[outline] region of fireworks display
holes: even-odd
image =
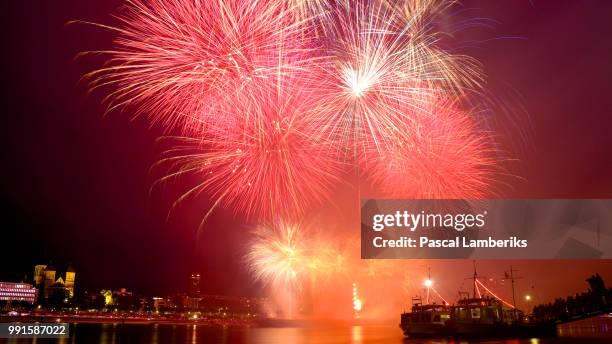
[[[345,173],[354,169],[382,197],[447,198],[481,198],[490,194],[500,162],[491,133],[467,104],[466,96],[480,95],[484,77],[477,62],[443,47],[437,21],[454,4],[450,0],[128,0],[117,16],[119,24],[114,27],[95,24],[116,32],[115,49],[99,52],[108,57],[107,65],[86,75],[93,88],[110,89],[107,98],[110,109],[130,107],[170,134],[173,144],[157,163],[168,171],[158,182],[190,175],[197,180],[177,202],[201,194],[215,204],[205,217],[220,204],[246,220],[260,224],[248,249],[247,262],[256,279],[293,295],[306,284],[348,271],[344,255],[301,227],[305,214],[333,198],[333,186],[346,182]],[[361,312],[361,299],[354,309]]]
[[[445,100],[429,103],[425,113],[413,113],[413,120],[408,131],[410,136],[396,143],[386,151],[370,159],[370,164],[367,169],[370,178],[386,197],[408,198],[459,199],[481,199],[492,194],[490,189],[497,167],[498,161],[496,161],[489,132],[479,130],[476,117],[458,109],[457,104]]]
[[[329,58],[314,67],[325,69],[317,86],[320,98],[315,120],[320,123],[319,128],[326,133],[324,137],[331,137],[340,142],[339,146],[354,157],[375,147],[380,153],[395,141],[402,140],[412,135],[407,127],[414,122],[414,113],[426,111],[428,103],[440,96],[454,97],[471,87],[476,89],[481,76],[476,63],[463,56],[453,55],[436,48],[437,35],[428,30],[430,23],[427,18],[432,2],[415,3],[412,11],[416,12],[413,18],[405,18],[397,8],[375,1],[356,1],[338,8],[325,24],[329,40],[327,44]]]
[[[280,283],[300,287],[305,280],[320,280],[335,274],[342,274],[345,267],[344,257],[341,250],[325,244],[313,229],[305,228],[301,225],[281,222],[276,224],[262,225],[257,228],[254,233],[255,238],[250,246],[250,250],[247,256],[247,261],[256,278],[267,283]]]
[[[246,1],[226,0],[133,0],[127,2],[118,17],[122,25],[110,29],[117,32],[116,50],[100,52],[110,56],[107,66],[88,75],[93,87],[115,86],[108,98],[111,109],[135,104],[138,113],[146,114],[152,121],[168,129],[179,128],[185,132],[198,134],[210,124],[224,121],[223,115],[239,101],[248,102],[260,100],[256,99],[258,91],[274,89],[278,85],[277,80],[303,71],[304,66],[311,57],[308,50],[316,48],[308,38],[308,28],[291,20],[291,11],[281,1],[263,0]]]
[[[237,213],[251,219],[269,219],[279,216],[288,220],[296,220],[310,204],[319,203],[329,196],[329,191],[333,183],[339,180],[342,164],[334,158],[330,144],[324,140],[313,140],[311,124],[308,120],[309,102],[308,94],[293,90],[289,84],[281,90],[262,96],[258,102],[240,102],[235,104],[232,112],[224,115],[224,125],[208,129],[205,134],[197,137],[176,137],[178,145],[169,150],[159,163],[170,166],[170,173],[161,180],[187,173],[191,173],[201,177],[201,182],[186,194],[204,192]]]
[[[254,232],[254,238],[250,244],[246,259],[247,266],[255,278],[281,295],[283,300],[278,303],[289,307],[289,310],[284,309],[284,315],[289,316],[293,315],[298,302],[306,295],[313,292],[310,286],[316,283],[322,283],[343,276],[346,272],[347,266],[346,257],[342,250],[329,244],[329,240],[324,240],[317,231],[309,227],[305,227],[300,224],[292,224],[281,221],[258,226]]]

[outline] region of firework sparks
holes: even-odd
[[[373,146],[383,151],[390,142],[402,139],[406,134],[401,125],[412,120],[411,114],[422,109],[441,94],[460,94],[466,89],[476,88],[481,78],[480,71],[476,63],[462,56],[453,55],[436,48],[437,36],[427,29],[427,15],[431,13],[429,6],[433,6],[433,1],[416,2],[418,8],[411,8],[416,18],[406,19],[398,9],[375,2],[355,2],[348,6],[339,6],[334,13],[336,17],[326,23],[329,37],[328,47],[330,59],[316,67],[325,68],[324,76],[317,84],[320,105],[317,110],[319,126],[325,135],[341,142],[340,146],[354,153],[361,153]]]
[[[309,97],[287,84],[280,95],[275,93],[264,95],[260,94],[257,102],[238,102],[233,110],[241,118],[235,118],[234,125],[220,127],[216,131],[208,130],[206,137],[178,137],[181,145],[170,150],[160,164],[169,164],[171,170],[161,181],[193,172],[201,177],[202,182],[185,194],[179,201],[192,194],[206,191],[211,198],[225,205],[236,213],[252,219],[264,220],[279,216],[290,219],[296,219],[311,205],[318,204],[328,198],[333,183],[338,181],[343,166],[330,154],[329,142],[315,138],[308,116]],[[240,119],[248,116],[247,122]],[[228,113],[227,118],[233,118]]]
[[[328,0],[284,0],[287,2],[288,8],[294,15],[297,21],[305,23],[322,19],[322,17],[326,15],[330,9]]]
[[[250,269],[254,274],[256,279],[268,282],[274,284],[279,283],[286,286],[298,286],[297,281],[303,274],[307,273],[308,262],[306,249],[303,245],[300,231],[295,227],[285,225],[281,225],[278,229],[273,226],[261,226],[255,231],[256,238],[250,248],[248,255],[246,256]]]
[[[275,224],[258,226],[254,233],[255,239],[251,242],[246,258],[249,267],[256,279],[268,284],[274,284],[278,283],[288,286],[292,286],[296,283],[303,283],[307,280],[318,281],[334,274],[342,274],[345,269],[345,259],[341,251],[318,238],[316,232],[299,224],[290,224],[283,221],[279,221]]]
[[[414,118],[409,131],[411,135],[409,139],[397,142],[395,147],[384,152],[369,166],[370,178],[383,194],[388,197],[474,199],[482,198],[488,196],[498,167],[489,133],[480,131],[474,117],[458,109],[454,102],[441,100],[430,105],[430,110]]]
[[[341,250],[326,243],[318,235],[312,228],[306,228],[300,224],[292,224],[282,221],[277,221],[270,224],[258,226],[254,232],[254,239],[250,242],[246,256],[246,262],[255,279],[272,289],[274,293],[282,293],[288,297],[279,301],[284,306],[289,306],[288,314],[293,314],[293,306],[296,301],[304,301],[307,297],[308,292],[312,292],[312,285],[339,278],[346,271],[345,258]]]
[[[308,60],[309,42],[303,26],[292,21],[290,14],[279,1],[263,0],[245,1],[233,0],[202,1],[198,0],[130,0],[118,18],[122,26],[116,28],[100,25],[118,33],[115,50],[100,52],[110,57],[107,67],[94,71],[86,76],[92,83],[93,88],[113,86],[117,89],[107,96],[111,109],[137,103],[137,111],[148,115],[152,122],[159,123],[166,129],[178,128],[187,132],[198,130],[214,122],[222,121],[221,115],[238,100],[248,101],[256,97],[256,93],[263,89],[273,89],[278,86],[277,78],[300,73],[303,66]]]
[[[173,204],[204,193],[213,204],[201,223],[220,205],[249,221],[260,222],[247,249],[246,262],[255,279],[290,301],[288,314],[292,316],[294,300],[309,293],[309,286],[344,279],[361,283],[353,282],[353,299],[347,299],[347,308],[357,317],[362,313],[364,295],[369,305],[374,305],[372,285],[363,282],[404,276],[403,288],[415,290],[414,277],[406,274],[407,266],[388,261],[359,261],[352,246],[351,256],[330,243],[330,239],[301,225],[305,213],[330,199],[333,186],[344,179],[349,162],[384,196],[414,198],[481,198],[488,195],[499,165],[491,133],[480,129],[479,117],[461,106],[474,93],[480,94],[483,74],[477,61],[444,50],[436,21],[453,0],[126,0],[116,27],[94,24],[117,33],[115,49],[98,52],[109,58],[104,67],[86,75],[93,88],[112,89],[106,99],[110,110],[133,105],[136,115],[145,115],[172,135],[171,146],[156,165],[167,173],[153,185],[191,174],[198,181]]]
[[[204,219],[220,204],[248,220],[265,221],[278,217],[297,220],[313,207],[329,199],[331,187],[343,178],[346,162],[354,163],[385,195],[411,197],[482,197],[493,178],[494,155],[490,143],[490,133],[477,130],[478,121],[451,101],[479,89],[483,77],[478,63],[467,57],[449,53],[440,47],[441,32],[435,31],[437,16],[454,1],[430,0],[387,1],[317,0],[128,0],[118,18],[120,25],[113,27],[98,25],[117,32],[116,49],[101,52],[110,58],[106,66],[87,75],[94,87],[114,87],[108,98],[111,109],[135,104],[137,114],[147,114],[153,122],[178,136],[157,165],[167,167],[167,174],[159,183],[188,174],[196,175],[199,181],[174,203],[203,193],[214,203]]]

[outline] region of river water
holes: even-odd
[[[584,343],[602,343],[606,341],[587,341],[583,340],[551,338],[543,339],[514,339],[473,341],[446,339],[408,339],[403,337],[400,329],[396,326],[379,326],[369,325],[357,326],[345,325],[341,326],[295,327],[215,327],[199,325],[168,325],[101,324],[79,324],[70,326],[70,338],[56,339],[0,339],[0,343],[34,343],[38,344],[47,343],[70,344],[118,344],[122,343],[135,344],[145,343],[150,344],[170,344],[179,343],[195,344],[199,343],[278,344],[337,344],[404,343],[427,344],[460,344],[483,343],[522,344],[544,344],[563,343],[567,344]]]

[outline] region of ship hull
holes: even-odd
[[[444,336],[448,334],[447,328],[444,324],[422,323],[414,323],[410,324],[406,324],[400,325],[402,329],[405,336],[410,337],[431,337]]]
[[[499,324],[490,324],[468,323],[448,323],[448,329],[449,333],[455,336],[464,337],[472,337],[476,336],[481,337],[504,336],[508,334],[510,326]]]

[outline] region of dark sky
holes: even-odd
[[[166,220],[170,203],[180,189],[180,184],[148,194],[154,175],[148,171],[162,149],[155,141],[161,132],[140,119],[130,120],[129,114],[113,113],[105,117],[100,94],[89,94],[78,78],[100,64],[96,59],[74,59],[78,52],[109,48],[112,37],[101,30],[85,25],[65,25],[69,21],[78,19],[101,23],[113,23],[110,15],[121,1],[115,0],[94,1],[72,0],[38,1],[10,1],[4,13],[2,72],[4,89],[2,93],[2,158],[0,204],[3,211],[0,256],[0,280],[17,279],[26,274],[31,275],[33,265],[53,259],[59,265],[72,262],[78,271],[81,285],[87,287],[126,287],[150,294],[183,289],[188,272],[198,270],[206,275],[203,291],[212,293],[251,294],[240,259],[241,224],[223,211],[216,213],[208,224],[205,238],[197,245],[194,233],[207,202],[189,202]],[[612,198],[612,97],[609,90],[612,77],[612,22],[608,19],[612,9],[611,1],[532,0],[528,1],[462,1],[470,15],[495,19],[494,26],[464,33],[461,38],[489,39],[462,50],[482,61],[491,81],[490,90],[501,98],[510,97],[512,89],[522,97],[521,102],[530,116],[516,119],[528,137],[521,141],[505,120],[501,126],[509,128],[504,142],[519,161],[512,164],[512,186],[502,193],[506,198]],[[582,277],[601,269],[612,277],[610,261],[572,264]],[[541,273],[535,270],[522,273]]]

